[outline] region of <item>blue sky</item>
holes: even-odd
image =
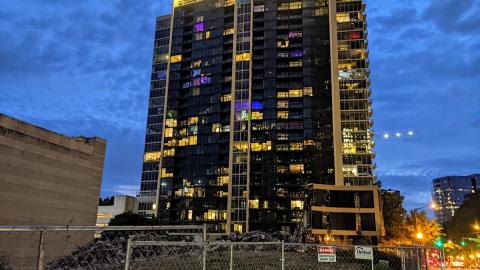
[[[69,135],[100,136],[109,140],[102,189],[102,196],[119,193],[136,193],[140,178],[149,86],[155,17],[169,12],[170,0],[114,0],[108,1],[86,0],[82,1],[64,0],[0,0],[0,112]],[[465,175],[480,171],[480,78],[478,71],[480,64],[480,1],[472,0],[367,0],[374,121],[376,136],[376,174],[386,187],[403,190],[408,208],[422,206],[430,202],[431,178],[447,175]],[[414,130],[416,135],[384,139],[381,134],[409,131]]]

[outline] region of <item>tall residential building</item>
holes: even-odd
[[[0,114],[0,226],[43,225],[77,225],[94,226],[96,221],[98,202],[102,178],[106,145],[106,141],[100,138],[68,137],[22,121]],[[0,234],[0,257],[5,256],[15,269],[25,269],[36,268],[36,258],[26,258],[25,254],[37,254],[39,234],[19,233],[12,234]],[[59,235],[52,232],[46,238],[47,261],[54,257],[65,256],[75,248],[84,244],[93,239],[93,233],[81,233],[73,235],[66,242],[64,233]]]
[[[149,163],[152,157],[159,157],[152,165],[160,172],[155,201],[144,213],[156,212],[159,219],[171,223],[208,223],[218,233],[243,232],[265,228],[273,228],[291,233],[300,222],[308,221],[317,240],[333,239],[348,240],[366,236],[376,240],[382,233],[382,221],[378,189],[374,184],[373,168],[371,106],[370,100],[367,37],[364,4],[361,0],[174,0],[171,18],[169,49],[155,54],[155,58],[168,59],[164,79],[165,105],[163,128],[161,147],[145,151],[145,164]]]
[[[467,195],[478,191],[480,187],[480,173],[467,176],[449,176],[433,179],[433,200],[436,206],[436,216],[439,223],[444,224],[452,217],[454,216],[455,212],[462,204]]]
[[[151,218],[155,216],[156,198],[159,176],[159,167],[161,156],[161,140],[162,140],[165,103],[166,76],[167,72],[169,43],[170,29],[170,15],[165,15],[157,18],[156,22],[154,48],[154,55],[152,64],[151,83],[148,107],[148,113],[146,135],[144,151],[144,159],[141,180],[140,191],[137,197],[138,203],[138,213]]]

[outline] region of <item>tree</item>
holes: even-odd
[[[462,237],[476,239],[474,238],[479,238],[480,230],[476,229],[475,226],[476,225],[480,226],[480,193],[473,193],[467,196],[463,203],[452,218],[446,225],[446,230],[448,238],[457,243],[459,243],[462,241]]]
[[[154,219],[148,219],[140,215],[129,212],[127,212],[116,216],[109,222],[109,226],[147,226],[158,225],[158,221]]]
[[[435,241],[442,233],[442,227],[433,219],[428,219],[426,212],[424,211],[419,212],[415,210],[412,210],[406,219],[405,225],[407,236],[411,243],[412,244],[433,245]],[[422,238],[418,238],[417,235],[421,232]]]
[[[403,206],[404,197],[398,192],[394,192],[387,190],[381,189],[382,209],[383,216],[386,235],[385,236],[385,241],[390,241],[396,239],[403,239],[404,233],[402,230],[402,225],[405,221],[405,218],[407,213]]]

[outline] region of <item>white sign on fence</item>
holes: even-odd
[[[355,246],[355,257],[356,259],[367,260],[373,260],[373,249],[370,247],[359,246]]]
[[[318,254],[318,262],[336,262],[336,251],[334,246],[320,246],[317,248]]]

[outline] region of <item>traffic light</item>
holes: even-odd
[[[444,244],[442,239],[437,239],[435,242],[435,246],[439,248],[441,248],[445,245]]]
[[[464,247],[468,244],[463,240],[460,242],[460,244],[463,248]]]

